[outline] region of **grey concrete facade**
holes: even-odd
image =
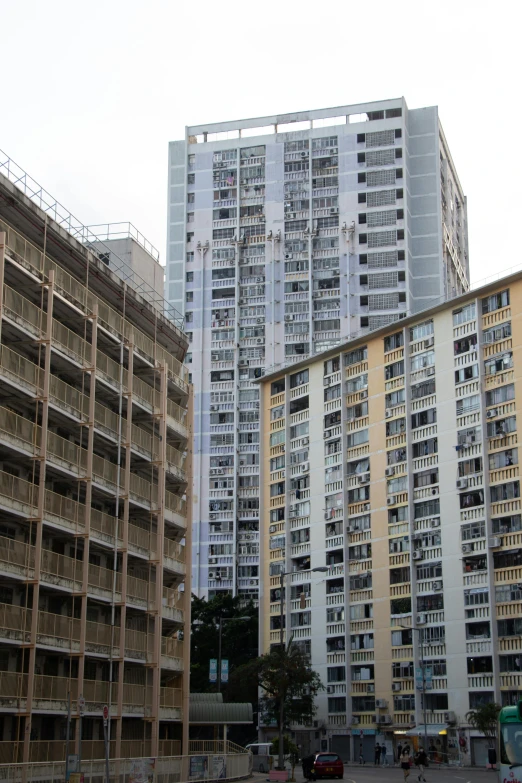
[[[403,98],[366,104],[186,128],[186,138],[169,145],[168,238],[165,299],[184,315],[191,342],[192,376],[195,387],[195,426],[194,589],[198,595],[212,595],[221,590],[257,597],[259,573],[259,392],[254,382],[266,371],[325,350],[350,337],[380,327],[468,290],[468,269],[466,201],[441,128],[436,106],[409,111]]]

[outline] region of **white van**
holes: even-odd
[[[246,746],[246,749],[251,751],[253,755],[253,771],[264,773],[267,773],[277,765],[279,759],[273,753],[273,747],[271,742],[267,742],[263,743],[252,743]],[[291,769],[289,761],[285,759],[285,767]]]

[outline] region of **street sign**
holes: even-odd
[[[82,694],[81,694],[78,699],[78,706],[80,714],[84,714],[83,713],[85,709],[85,703],[86,705],[85,699]]]
[[[209,666],[209,681],[212,682],[217,682],[217,659],[210,659]]]
[[[106,704],[103,708],[103,714],[104,726],[107,726],[108,718],[109,714],[109,710],[107,705]]]
[[[221,664],[221,682],[223,683],[227,683],[228,681],[229,665],[228,659],[222,659]]]
[[[416,689],[421,691],[426,690],[432,690],[432,669],[429,667],[424,667],[424,686],[423,683],[423,671],[422,667],[415,668],[415,673]]]

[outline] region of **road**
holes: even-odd
[[[474,767],[458,768],[439,768],[429,767],[424,774],[428,783],[498,783],[497,771]],[[398,767],[377,767],[373,765],[367,764],[365,765],[345,765],[344,783],[403,783],[403,771]],[[254,783],[263,783],[267,782],[267,776],[259,773],[253,773]],[[413,766],[407,783],[417,783],[418,770]],[[306,783],[300,766],[295,771],[296,783]],[[331,783],[330,779],[324,779],[329,783]]]

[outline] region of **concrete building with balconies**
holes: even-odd
[[[293,726],[303,751],[328,749],[357,760],[360,749],[371,762],[375,742],[432,743],[441,761],[486,764],[488,743],[468,723],[467,712],[489,703],[516,704],[522,687],[522,509],[518,431],[522,406],[522,275],[521,271],[265,377],[262,382],[261,499],[261,653],[279,644],[281,599],[284,603],[284,634],[304,649],[326,687],[319,696],[315,727]],[[284,573],[284,595],[280,589],[280,573]]]
[[[466,199],[440,123],[437,106],[410,110],[403,98],[375,102],[187,127],[185,139],[169,144],[168,239],[165,297],[184,315],[191,344],[189,358],[195,385],[195,477],[193,587],[196,594],[213,596],[225,591],[256,599],[259,582],[259,399],[256,381],[267,370],[302,361],[349,338],[389,324],[468,289],[469,272]]]
[[[188,344],[181,319],[169,310],[135,268],[125,272],[125,262],[117,263],[115,246],[106,247],[9,160],[1,159],[0,174],[0,763],[64,761],[66,753],[79,752],[80,722],[83,760],[104,758],[103,709],[108,706],[110,757],[170,756],[188,752],[189,601],[190,559],[186,554],[190,545],[191,427],[191,391],[183,362]],[[67,710],[71,713],[71,731],[67,738]],[[113,265],[99,256],[110,253]]]

